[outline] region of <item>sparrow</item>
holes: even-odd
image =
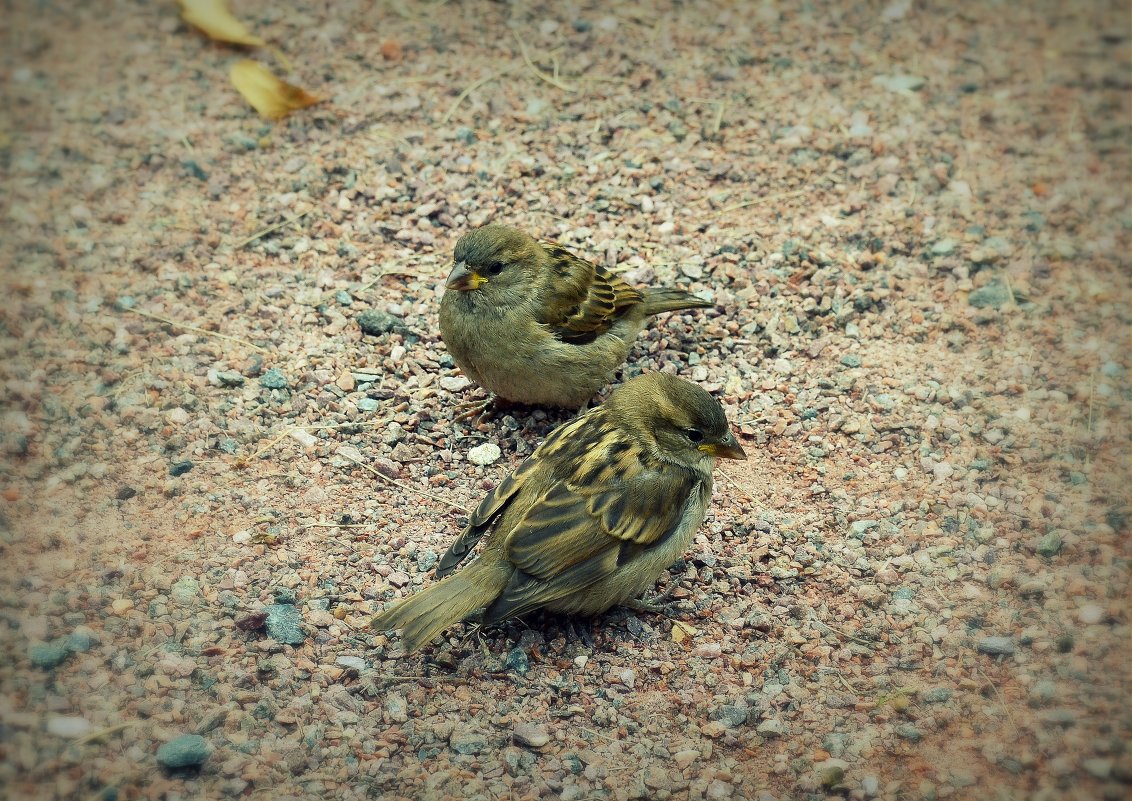
[[[747,458],[729,427],[720,403],[696,384],[662,372],[638,376],[613,391],[608,400],[555,430],[516,470],[489,493],[472,513],[466,527],[439,561],[436,575],[443,579],[375,616],[371,625],[380,631],[401,630],[405,651],[414,652],[452,625],[471,618],[488,625],[542,608],[559,613],[592,615],[631,601],[651,586],[684,551],[704,517],[710,499],[714,460]],[[481,554],[463,569],[454,571],[486,534]]]
[[[605,385],[614,370],[625,361],[634,339],[653,315],[674,310],[711,307],[712,303],[675,288],[633,288],[605,268],[578,257],[558,243],[537,240],[516,228],[490,224],[464,234],[456,244],[452,269],[440,305],[440,330],[451,356],[466,376],[506,401],[579,409]]]

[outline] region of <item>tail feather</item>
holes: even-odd
[[[683,290],[674,288],[651,288],[646,291],[644,301],[644,307],[646,314],[651,315],[658,314],[663,312],[694,308],[706,308],[714,306],[713,302],[701,299]]]
[[[458,573],[452,575],[375,616],[371,622],[372,628],[383,631],[402,629],[402,641],[407,653],[415,652],[450,626],[463,620],[476,610],[487,606],[499,596],[511,572],[498,566],[481,562],[474,563]]]

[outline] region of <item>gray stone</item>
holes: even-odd
[[[914,742],[919,742],[922,738],[922,732],[917,728],[910,724],[903,724],[896,727],[895,731],[898,737]]]
[[[455,137],[461,142],[467,145],[473,144],[477,141],[477,137],[473,129],[465,126],[461,126],[455,130]]]
[[[363,658],[355,656],[345,655],[336,658],[335,663],[337,666],[358,671],[364,671],[367,667],[366,661]]]
[[[199,735],[189,734],[180,736],[160,746],[157,752],[157,761],[164,767],[171,769],[183,768],[200,765],[210,756],[212,749],[206,739]]]
[[[407,702],[404,696],[397,694],[391,694],[386,697],[384,707],[390,721],[396,723],[405,723],[408,719],[408,707]]]
[[[774,719],[768,719],[761,722],[756,729],[756,732],[763,737],[774,738],[781,736],[784,732],[784,727],[780,720]]]
[[[956,241],[949,238],[947,239],[939,240],[932,245],[931,250],[932,255],[937,255],[937,256],[950,254],[954,251],[957,245]]]
[[[527,655],[522,648],[515,647],[509,652],[504,662],[504,668],[519,675],[526,675],[530,670],[530,663]]]
[[[231,387],[242,386],[246,380],[242,374],[236,371],[227,370],[229,371],[220,371],[215,375],[222,386]]]
[[[174,602],[181,606],[189,606],[200,597],[200,585],[198,581],[190,576],[184,576],[175,583],[171,589],[170,596]]]
[[[968,299],[969,305],[978,308],[993,308],[998,309],[1013,302],[1014,298],[1010,288],[996,280],[970,292]]]
[[[468,755],[481,753],[487,750],[489,745],[487,738],[482,732],[471,728],[459,727],[453,731],[449,739],[449,747],[458,754]]]
[[[948,688],[940,687],[928,690],[919,697],[925,703],[943,703],[949,701],[952,697],[952,690]]]
[[[28,650],[28,656],[33,665],[42,669],[49,670],[61,665],[71,654],[66,638],[58,638],[47,643],[40,643],[30,646]]]
[[[380,402],[374,399],[368,398],[362,398],[357,401],[356,405],[359,410],[365,412],[370,412],[377,411],[380,407]]]
[[[723,724],[729,728],[736,728],[746,723],[748,710],[745,706],[731,705],[722,705],[712,710],[708,717],[712,720],[717,721]]]
[[[1014,645],[1012,637],[994,636],[988,636],[979,640],[976,646],[977,651],[984,654],[993,655],[1010,655],[1014,653]]]
[[[84,626],[79,626],[66,637],[66,648],[73,653],[84,653],[89,651],[100,643],[100,639],[96,633],[88,627]]]
[[[1040,680],[1029,690],[1029,702],[1031,706],[1044,706],[1053,700],[1056,695],[1057,687],[1053,681],[1049,680]]]
[[[861,784],[862,791],[866,798],[876,797],[879,792],[879,780],[877,776],[871,774],[863,777]]]
[[[1038,542],[1036,550],[1041,555],[1047,557],[1052,557],[1058,554],[1063,546],[1063,540],[1060,534],[1055,531],[1051,531],[1042,537]]]
[[[848,764],[844,761],[836,758],[831,758],[820,763],[815,767],[822,787],[828,790],[839,786],[843,781]]]
[[[369,335],[380,335],[391,331],[402,326],[401,322],[395,317],[387,312],[371,309],[357,315],[356,320],[363,333]]]
[[[286,376],[277,368],[271,368],[264,373],[260,378],[260,382],[263,387],[270,389],[286,389],[289,385]]]
[[[513,729],[513,737],[516,743],[523,746],[531,748],[541,748],[551,741],[548,732],[543,728],[531,723],[520,723]]]
[[[1103,758],[1088,758],[1083,761],[1082,766],[1089,775],[1101,780],[1107,780],[1112,773],[1114,764],[1113,759]]]
[[[879,525],[879,521],[867,519],[852,522],[850,525],[848,535],[857,539],[861,539],[866,531]]]
[[[306,638],[300,627],[302,617],[299,611],[294,605],[285,603],[278,603],[267,606],[264,611],[267,615],[265,623],[268,636],[283,644],[298,645],[304,642]]]
[[[840,360],[841,365],[851,368],[857,368],[861,367],[862,361],[858,355],[850,353],[843,356]]]

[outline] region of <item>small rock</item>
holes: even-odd
[[[439,379],[439,385],[443,389],[450,392],[459,392],[471,385],[471,381],[463,376],[446,376]]]
[[[1029,702],[1031,706],[1042,706],[1047,704],[1055,698],[1057,691],[1057,686],[1052,680],[1040,680],[1029,690]]]
[[[850,353],[843,356],[840,360],[840,364],[846,367],[853,368],[859,368],[862,364],[862,360],[858,355]]]
[[[745,724],[747,720],[748,708],[735,705],[723,705],[713,710],[709,715],[710,719],[718,721],[729,728],[735,728]]]
[[[710,801],[725,801],[731,797],[734,791],[732,784],[717,778],[709,784],[705,793],[705,797]]]
[[[522,648],[515,647],[509,652],[504,662],[504,668],[520,675],[526,675],[530,670],[530,664],[528,656]]]
[[[760,723],[756,729],[756,733],[764,737],[771,738],[781,737],[784,732],[784,726],[778,719],[766,719]]]
[[[920,700],[926,703],[941,703],[949,701],[952,696],[952,690],[942,687],[929,689],[920,696]]]
[[[857,539],[861,539],[866,531],[879,525],[879,521],[875,520],[864,519],[855,521],[851,523],[848,531],[849,536]]]
[[[288,388],[289,384],[285,375],[277,368],[271,368],[264,373],[260,378],[260,384],[267,389],[283,389]]]
[[[179,477],[191,471],[195,464],[190,460],[182,460],[173,463],[170,467],[169,474],[174,477]]]
[[[235,533],[232,538],[235,544],[249,544],[252,540],[252,533],[246,530],[242,530]]]
[[[869,774],[863,777],[861,784],[863,794],[868,798],[876,797],[879,792],[879,780],[877,776]]]
[[[401,326],[400,321],[392,315],[382,311],[370,309],[357,315],[355,319],[363,333],[369,335],[378,335],[387,333]]]
[[[498,460],[501,456],[501,451],[499,447],[492,443],[484,443],[469,450],[467,456],[467,460],[474,465],[483,466],[489,465]]]
[[[267,616],[265,621],[266,629],[268,636],[283,644],[298,645],[304,642],[306,638],[300,627],[302,620],[300,612],[293,604],[285,603],[277,603],[267,606],[264,610]]]
[[[47,670],[53,669],[63,663],[71,653],[64,638],[59,638],[48,643],[38,643],[29,647],[28,654],[30,660],[34,666]]]
[[[368,398],[361,398],[356,403],[358,410],[364,412],[372,412],[377,411],[380,407],[380,402],[374,399]]]
[[[513,739],[518,744],[530,748],[540,748],[546,745],[550,740],[548,732],[543,728],[537,725],[530,723],[520,723],[513,729]]]
[[[134,600],[127,598],[122,598],[120,599],[115,599],[111,604],[111,608],[114,613],[120,615],[134,608]]]
[[[390,584],[398,588],[403,587],[410,583],[411,577],[406,573],[402,571],[393,571],[387,578]]]
[[[1014,297],[1009,288],[998,281],[992,281],[987,284],[971,292],[968,297],[968,304],[976,308],[991,308],[998,309],[1014,301]]]
[[[840,785],[844,779],[848,763],[840,759],[832,758],[823,761],[816,766],[816,771],[822,787],[828,790],[832,789]]]
[[[345,392],[352,392],[356,387],[356,381],[350,370],[344,370],[338,377],[336,383],[337,387]]]
[[[1089,775],[1101,780],[1107,780],[1112,774],[1114,763],[1113,759],[1103,758],[1088,758],[1083,761],[1082,766]]]
[[[681,770],[685,769],[695,762],[700,756],[700,751],[689,749],[676,752],[672,758],[677,767]]]
[[[1086,604],[1079,609],[1077,613],[1078,619],[1084,624],[1089,625],[1101,623],[1104,619],[1106,613],[1104,608],[1095,604]]]
[[[872,83],[885,89],[892,92],[903,93],[908,93],[916,91],[922,88],[926,83],[926,79],[920,76],[908,75],[884,75],[873,77]]]
[[[48,733],[64,738],[71,739],[85,735],[93,728],[92,724],[81,716],[53,716],[47,720],[47,729]]]
[[[300,444],[304,448],[308,448],[312,447],[318,443],[318,439],[309,432],[301,428],[291,430],[290,436]]]
[[[449,746],[455,753],[466,755],[482,753],[488,749],[488,740],[481,731],[462,726],[453,730],[449,738]]]
[[[218,371],[216,376],[221,386],[230,387],[235,387],[243,385],[246,380],[242,374],[236,371]]]
[[[355,656],[345,655],[336,657],[335,664],[341,667],[358,671],[364,671],[367,667],[367,663],[363,658]]]
[[[1012,637],[996,636],[988,636],[979,640],[976,646],[977,652],[990,655],[1010,655],[1014,653],[1014,645]]]
[[[1039,554],[1046,557],[1052,557],[1058,554],[1063,546],[1063,540],[1060,534],[1056,531],[1051,531],[1042,537],[1039,541],[1036,549]]]
[[[922,738],[922,732],[917,728],[910,724],[903,724],[896,727],[895,731],[898,737],[914,742],[919,742]]]
[[[86,626],[79,626],[65,638],[66,648],[73,653],[84,653],[89,651],[99,644],[100,640],[98,636],[93,630]]]
[[[952,253],[958,244],[952,239],[944,239],[936,242],[932,245],[931,250],[932,255],[946,255]]]
[[[408,719],[408,707],[407,702],[404,696],[397,694],[391,694],[386,697],[384,707],[386,713],[390,721],[394,723],[405,723]]]
[[[181,736],[160,746],[157,752],[157,760],[164,768],[175,769],[199,765],[205,761],[211,753],[211,747],[205,738],[199,735],[190,734]]]
[[[197,580],[189,576],[185,576],[176,582],[171,589],[170,596],[174,602],[181,606],[189,606],[200,597],[200,585]]]
[[[477,139],[475,132],[470,127],[462,126],[456,129],[455,135],[458,140],[465,144],[470,145],[475,143]]]

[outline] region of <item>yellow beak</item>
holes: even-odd
[[[446,282],[446,289],[464,292],[477,290],[489,280],[470,268],[463,262],[456,262]]]
[[[699,450],[715,458],[723,458],[739,460],[745,460],[747,457],[744,451],[736,439],[732,432],[728,431],[727,435],[720,442],[706,443],[698,446]]]

